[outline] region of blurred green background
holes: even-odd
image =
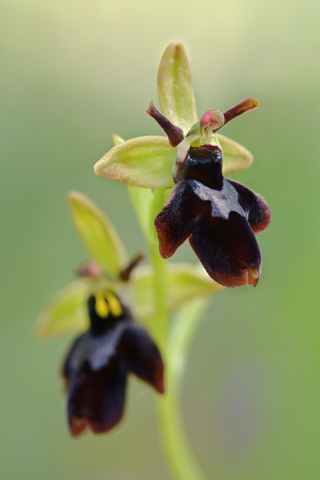
[[[223,133],[248,147],[256,157],[252,168],[233,177],[265,196],[274,211],[270,228],[258,236],[263,256],[263,272],[258,288],[241,288],[225,291],[213,300],[192,349],[183,392],[183,407],[187,430],[196,455],[209,480],[320,480],[320,461],[319,280],[319,77],[319,24],[320,4],[317,0],[258,2],[254,0],[209,1],[149,0],[88,1],[4,0],[1,17],[2,96],[1,127],[1,260],[2,282],[0,354],[1,362],[1,411],[0,478],[4,480],[162,480],[170,478],[158,444],[152,391],[131,377],[125,422],[116,431],[101,437],[88,435],[79,440],[70,439],[65,423],[63,393],[57,370],[70,339],[38,344],[33,335],[33,323],[51,295],[73,278],[73,271],[86,256],[72,228],[65,200],[68,189],[79,189],[94,199],[111,217],[131,253],[144,248],[143,240],[135,222],[124,185],[93,176],[92,166],[111,146],[110,133],[115,132],[126,138],[143,134],[161,134],[157,124],[144,113],[150,99],[156,100],[156,73],[163,49],[172,41],[183,40],[189,56],[199,113],[211,108],[225,110],[247,96],[255,96],[261,100],[260,109],[228,124]],[[184,247],[173,260],[195,260],[190,248]]]

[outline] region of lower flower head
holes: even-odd
[[[65,360],[63,368],[63,375],[66,381],[68,398],[67,405],[68,422],[72,435],[77,436],[88,428],[95,433],[102,433],[108,431],[117,425],[123,416],[127,377],[129,372],[133,372],[137,376],[151,385],[160,393],[164,393],[163,374],[163,363],[158,349],[144,328],[135,324],[128,309],[124,306],[112,291],[104,291],[88,299],[88,307],[90,318],[90,328],[86,333],[78,337],[73,344]]]

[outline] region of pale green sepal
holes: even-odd
[[[48,304],[40,316],[35,327],[35,333],[39,338],[44,340],[62,336],[64,335],[81,333],[87,330],[89,326],[89,319],[87,309],[88,288],[87,284],[82,279],[69,285],[57,293]]]
[[[180,126],[185,134],[197,120],[197,114],[191,76],[189,65],[185,50],[181,42],[174,42],[167,47],[162,57],[158,72],[158,96],[162,114],[170,120],[175,125]]]
[[[147,239],[150,235],[150,210],[153,199],[153,192],[149,189],[136,187],[132,185],[128,185],[128,192],[142,230]],[[126,140],[114,133],[111,137],[114,145],[118,145]]]
[[[202,266],[200,266],[189,264],[168,264],[168,276],[167,280],[168,288],[168,306],[171,311],[176,309],[196,299],[214,294],[222,291],[224,287],[211,279]]]
[[[139,223],[144,234],[146,238],[149,238],[151,233],[150,229],[150,225],[151,207],[153,199],[153,192],[149,189],[141,188],[130,185],[128,185],[128,192],[132,203],[136,212]]]
[[[253,157],[251,153],[244,147],[238,143],[220,134],[216,134],[221,146],[223,153],[223,174],[225,175],[247,168],[251,165],[253,161]]]
[[[117,278],[120,271],[127,262],[127,256],[126,251],[112,223],[100,208],[86,196],[79,192],[71,191],[68,196],[68,200],[74,225],[90,257],[104,268],[112,277]]]
[[[155,136],[146,136],[131,139],[119,144],[115,146],[109,151],[95,164],[94,168],[95,174],[101,176],[109,178],[142,188],[164,188],[174,185],[171,172],[176,155],[177,149],[169,144],[167,137]]]
[[[202,267],[190,264],[167,264],[167,271],[166,286],[167,292],[168,310],[171,312],[192,301],[212,295],[221,291],[224,287],[212,280],[207,274]],[[154,312],[153,272],[151,266],[145,266],[136,271],[132,278],[131,283],[134,313],[138,318],[143,320],[148,318],[151,319]]]

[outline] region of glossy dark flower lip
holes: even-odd
[[[232,287],[250,284],[256,286],[260,277],[261,267],[261,256],[260,249],[254,234],[264,230],[268,225],[271,219],[271,211],[264,199],[253,191],[238,183],[227,179],[222,174],[222,153],[218,146],[205,145],[200,147],[190,148],[183,164],[183,169],[180,175],[181,179],[175,186],[167,203],[155,219],[155,227],[158,233],[160,254],[165,258],[171,257],[179,246],[188,238],[191,245],[210,277],[222,285]]]
[[[133,373],[156,389],[160,393],[164,393],[163,364],[159,350],[145,329],[135,324],[128,309],[124,306],[113,292],[105,291],[89,298],[88,303],[90,318],[90,329],[75,340],[65,360],[62,373],[66,381],[67,399],[67,414],[70,431],[73,436],[77,436],[88,429],[95,433],[104,433],[116,426],[122,418],[124,410],[127,378],[129,373]]]

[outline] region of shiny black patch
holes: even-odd
[[[220,148],[216,146],[207,145],[194,148],[190,147],[185,163],[184,178],[196,180],[208,187],[217,190],[221,190],[223,185],[222,166],[222,153]]]

